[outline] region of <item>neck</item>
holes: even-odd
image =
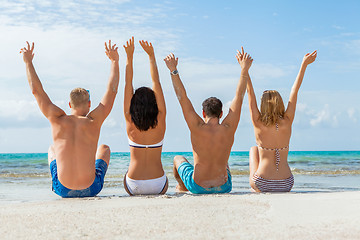
[[[71,111],[71,115],[78,116],[83,116],[83,117],[87,116],[88,112],[87,110],[83,109],[73,109],[72,107]]]
[[[205,121],[206,124],[216,125],[219,124],[219,118],[213,117],[205,117],[204,121]]]

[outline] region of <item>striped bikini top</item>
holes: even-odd
[[[280,148],[267,148],[263,147],[258,144],[257,144],[259,148],[260,148],[264,150],[271,151],[275,151],[276,167],[277,172],[279,170],[280,156],[280,152],[281,150],[285,150],[289,148],[289,146],[284,147]],[[278,123],[275,123],[276,127],[276,131],[278,131]]]
[[[158,148],[163,146],[163,143],[164,139],[159,142],[159,143],[148,145],[139,144],[134,142],[128,138],[129,145],[130,147],[139,148]]]

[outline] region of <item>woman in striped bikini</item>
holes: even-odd
[[[167,191],[168,185],[168,180],[162,166],[161,155],[163,142],[166,126],[165,122],[166,112],[166,107],[155,58],[154,50],[152,44],[145,41],[140,41],[139,43],[148,55],[150,63],[150,71],[152,82],[152,88],[140,87],[134,92],[132,83],[133,79],[133,64],[134,42],[134,36],[124,46],[127,56],[124,97],[124,112],[130,149],[130,163],[128,171],[124,178],[124,185],[125,189],[129,195],[163,194]]]
[[[264,91],[261,100],[260,112],[257,105],[255,94],[250,77],[248,74],[247,90],[249,102],[251,118],[254,126],[255,135],[257,146],[252,147],[249,154],[250,184],[252,191],[261,192],[287,192],[292,189],[294,182],[294,178],[289,167],[287,160],[289,149],[289,143],[291,135],[291,127],[294,119],[298,92],[303,80],[305,71],[308,65],[315,61],[317,55],[316,51],[305,55],[302,62],[300,70],[292,88],[286,111],[282,99],[279,93],[274,90],[270,90]],[[243,48],[240,56],[244,55]]]

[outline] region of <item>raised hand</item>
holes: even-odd
[[[31,63],[33,59],[34,55],[33,51],[34,49],[34,43],[33,41],[31,48],[29,43],[30,42],[26,41],[27,45],[27,48],[25,47],[20,50],[20,53],[24,54],[23,55],[23,59],[25,63]]]
[[[304,57],[303,60],[303,64],[307,65],[313,63],[315,60],[317,56],[317,52],[315,49],[315,51],[311,53],[307,53]]]
[[[114,62],[118,62],[119,61],[118,48],[117,46],[116,48],[116,44],[112,45],[111,44],[111,40],[109,40],[108,46],[106,42],[105,43],[105,50],[106,50],[105,52],[109,59]]]
[[[154,50],[152,45],[150,41],[149,43],[146,41],[143,40],[139,41],[140,44],[144,50],[149,56],[149,57],[154,56]]]
[[[179,58],[175,58],[174,54],[173,53],[169,54],[166,58],[165,56],[164,62],[165,60],[166,65],[171,72],[177,69],[178,59]]]
[[[240,65],[243,70],[247,70],[251,67],[253,60],[249,54],[245,52],[244,54],[244,50],[243,47],[241,47],[241,53],[238,49],[237,52],[236,57]]]
[[[124,44],[123,46],[128,57],[132,57],[134,53],[134,38],[132,35],[132,38],[127,41],[125,46]]]

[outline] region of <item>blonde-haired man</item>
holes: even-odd
[[[64,111],[52,103],[50,99],[44,90],[35,70],[32,62],[33,58],[34,42],[31,47],[27,41],[27,47],[22,48],[23,58],[26,65],[27,78],[32,92],[36,99],[41,111],[50,122],[52,130],[53,144],[49,149],[49,154],[48,156],[52,180],[53,191],[61,197],[89,197],[97,195],[103,187],[104,179],[110,159],[110,148],[106,145],[101,145],[97,148],[100,131],[102,124],[111,111],[117,92],[119,81],[119,57],[116,45],[112,45],[110,40],[108,45],[105,43],[106,54],[111,61],[111,71],[106,92],[100,103],[93,111],[89,112],[91,104],[89,92],[82,88],[77,88],[71,91],[69,105],[71,109],[71,114],[67,115]]]

